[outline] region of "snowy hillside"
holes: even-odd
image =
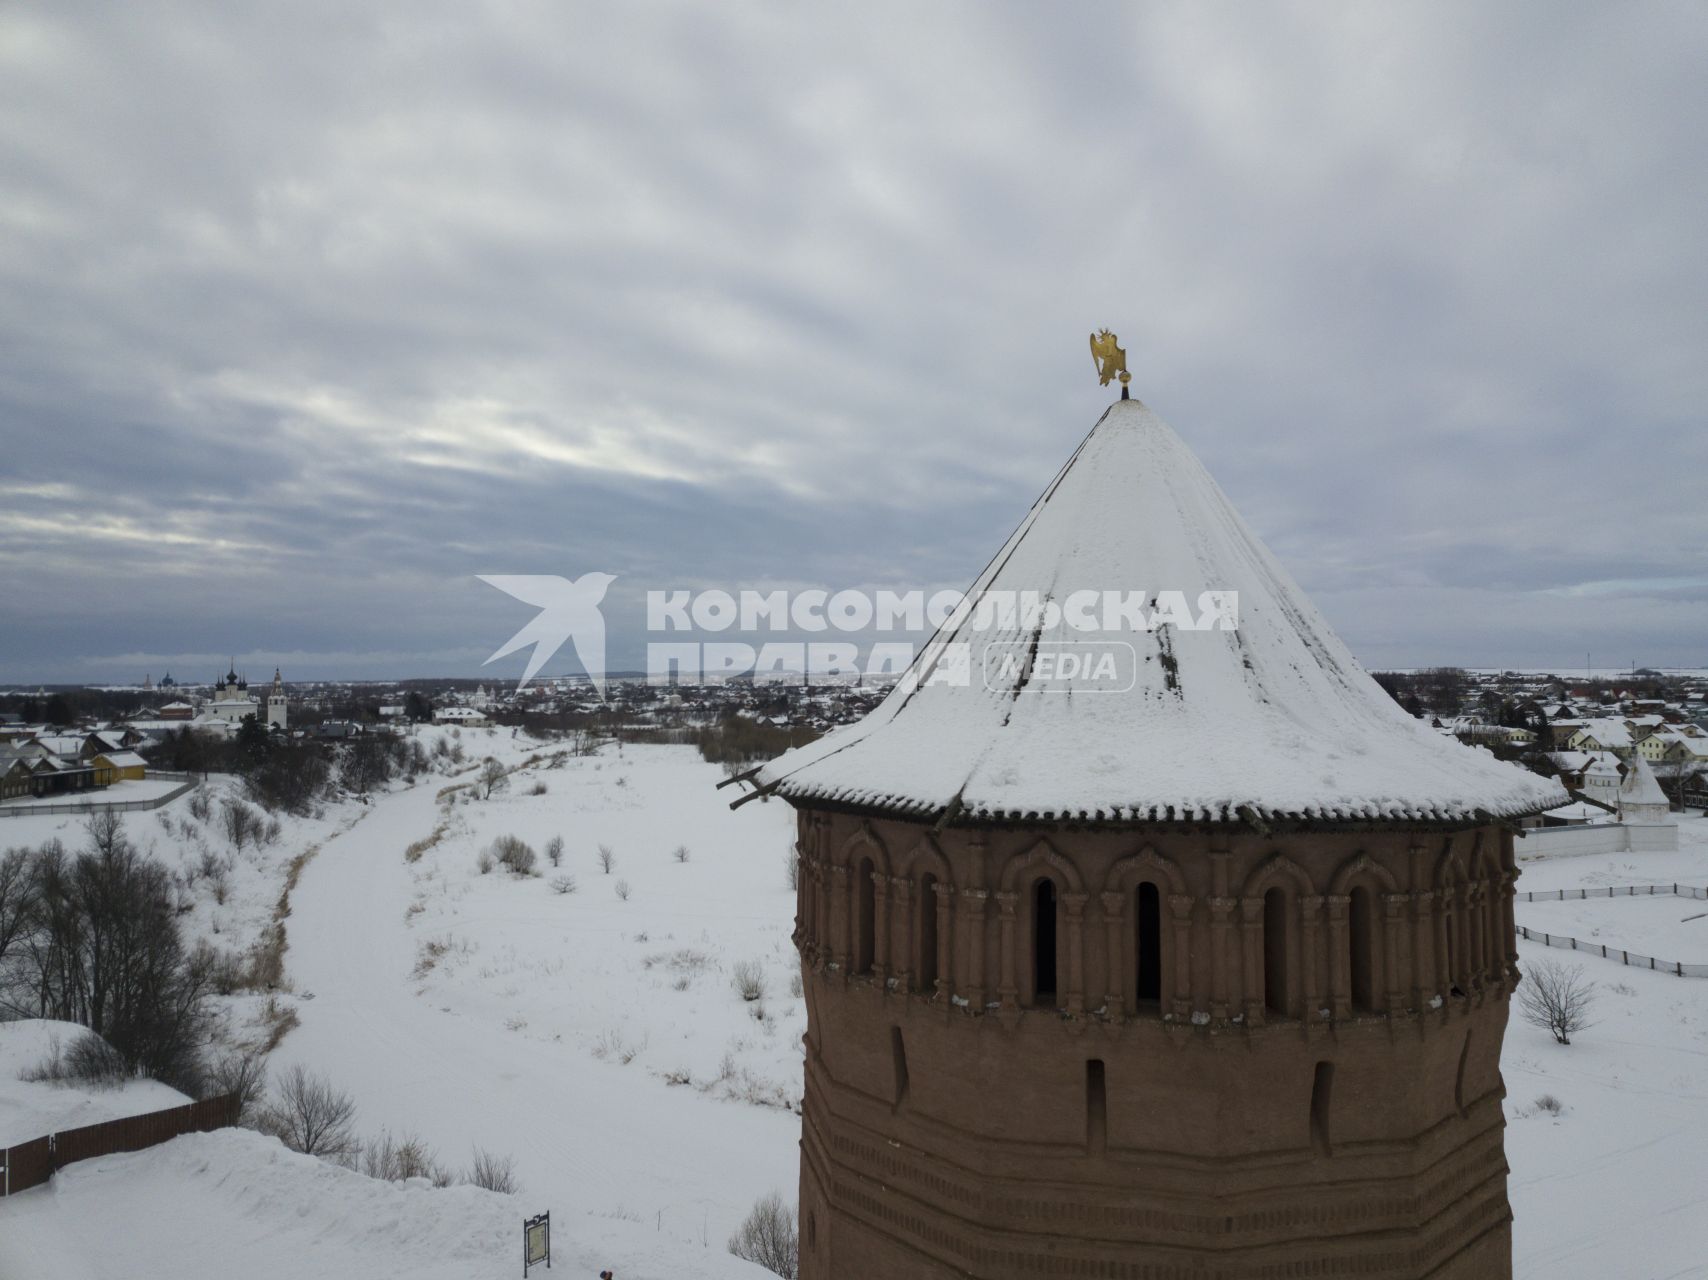
[[[49,1186],[0,1203],[0,1275],[10,1280],[182,1280],[187,1277],[241,1277],[245,1280],[368,1280],[404,1275],[413,1280],[498,1280],[518,1273],[521,1221],[533,1203],[473,1188],[384,1183],[287,1150],[273,1139],[240,1129],[184,1137],[150,1150],[84,1162],[62,1171]],[[663,1237],[651,1224],[561,1214],[554,1213],[553,1270],[540,1275],[594,1276],[608,1268],[624,1280],[761,1280],[770,1273],[728,1256],[717,1241],[707,1247]]]

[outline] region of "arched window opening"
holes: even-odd
[[[1142,1002],[1161,1001],[1161,961],[1162,957],[1160,899],[1158,888],[1154,883],[1146,882],[1139,885],[1137,892],[1135,923],[1136,927],[1135,942],[1137,967],[1136,982],[1136,999]]]
[[[1053,1008],[1056,1003],[1057,981],[1057,893],[1052,879],[1044,878],[1037,882],[1033,895],[1033,917],[1032,924],[1034,973],[1033,992],[1035,1004]]]
[[[938,977],[938,920],[936,888],[938,881],[934,875],[927,873],[921,880],[916,909],[919,915],[918,989],[927,994],[933,993]]]
[[[857,921],[854,971],[858,974],[871,973],[874,964],[875,902],[874,864],[870,858],[860,860],[856,871]]]
[[[1352,890],[1349,904],[1350,994],[1352,1007],[1357,1011],[1370,1012],[1375,1010],[1373,970],[1372,913],[1372,895],[1367,888],[1360,886]]]
[[[1266,1009],[1272,1014],[1285,1016],[1287,1009],[1287,954],[1288,950],[1286,896],[1281,889],[1270,889],[1264,896],[1263,930],[1264,996]]]

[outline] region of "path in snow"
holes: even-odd
[[[474,1145],[515,1156],[525,1204],[552,1211],[572,1231],[576,1214],[635,1215],[661,1229],[721,1250],[729,1233],[758,1196],[777,1189],[792,1201],[797,1177],[798,1118],[791,1113],[707,1098],[689,1089],[667,1088],[653,1075],[594,1060],[581,1045],[504,1033],[503,1027],[418,996],[412,975],[420,936],[404,921],[417,887],[402,850],[435,828],[437,782],[377,798],[371,816],[351,831],[327,839],[292,894],[287,971],[299,992],[301,1024],[273,1056],[274,1071],[300,1061],[356,1096],[363,1133],[412,1131],[427,1139],[447,1162],[462,1166]],[[719,772],[678,751],[684,767],[632,769],[639,807],[664,815],[683,839],[702,847],[710,832],[752,837],[754,852],[780,877],[780,812],[731,814],[714,786]]]

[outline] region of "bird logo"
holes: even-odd
[[[537,607],[541,611],[487,659],[483,666],[510,654],[531,643],[533,649],[517,688],[520,692],[566,640],[572,640],[575,652],[603,699],[605,692],[605,623],[598,607],[616,575],[594,571],[572,581],[556,575],[478,575],[480,579],[514,598]]]

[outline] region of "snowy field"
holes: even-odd
[[[1686,896],[1661,895],[1654,896],[1593,899],[1516,903],[1517,922],[1532,929],[1686,964],[1708,964],[1708,901]],[[1565,954],[1555,959],[1574,963],[1585,958]]]
[[[222,863],[223,903],[202,873],[183,904],[189,933],[239,951],[269,928],[289,868],[299,867],[286,921],[288,990],[276,999],[299,1019],[270,1060],[274,1070],[301,1061],[355,1095],[361,1132],[417,1133],[449,1164],[464,1165],[474,1145],[516,1157],[519,1195],[382,1184],[296,1156],[250,1132],[204,1135],[80,1166],[0,1207],[0,1277],[400,1275],[476,1277],[512,1274],[522,1215],[552,1209],[560,1262],[571,1276],[613,1267],[622,1279],[763,1276],[724,1254],[726,1237],[757,1197],[775,1189],[794,1199],[803,1002],[793,994],[792,902],[784,868],[794,823],[782,803],[754,803],[730,813],[718,770],[688,748],[631,746],[578,758],[503,731],[462,730],[467,759],[450,772],[287,824],[276,841],[234,852],[216,820],[190,819],[184,800],[126,821],[135,838],[181,869]],[[1596,1024],[1565,1047],[1514,1017],[1505,1058],[1517,1276],[1562,1280],[1708,1278],[1708,980],[1678,979],[1520,943],[1523,961],[1579,962],[1597,987]],[[1677,852],[1542,860],[1521,856],[1523,890],[1656,881],[1708,884],[1708,822],[1689,819]],[[1663,951],[1655,931],[1708,905],[1667,899],[1518,904],[1521,924],[1564,906],[1579,937],[1598,929],[1641,950]],[[24,818],[0,826],[0,842],[80,841],[79,818]],[[537,852],[537,876],[481,869],[481,853],[511,834]],[[225,1000],[231,1040],[254,1035],[262,997]],[[476,763],[489,754],[514,771],[491,799],[475,796]],[[748,1002],[732,980],[739,963],[756,964],[766,994]],[[545,859],[552,836],[565,841],[561,867]]]
[[[1504,1046],[1511,1198],[1515,1215],[1515,1276],[1540,1280],[1669,1280],[1708,1277],[1708,979],[1683,978],[1640,970],[1519,940],[1521,969],[1545,960],[1581,969],[1597,987],[1591,1027],[1560,1047],[1548,1033],[1524,1023],[1515,1011]],[[1708,822],[1697,815],[1682,821],[1677,852],[1528,860],[1520,841],[1521,891],[1654,882],[1708,885]],[[1516,903],[1517,923],[1552,930],[1552,920],[1572,927],[1561,931],[1664,956],[1674,934],[1648,931],[1696,928],[1677,921],[1708,906],[1706,902],[1668,898]],[[1563,1107],[1557,1117],[1536,1103],[1550,1096]]]

